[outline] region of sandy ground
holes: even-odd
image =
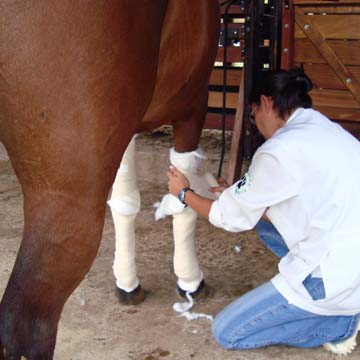
[[[142,286],[151,292],[145,302],[140,305],[127,307],[119,305],[114,294],[114,280],[112,272],[112,264],[114,248],[114,231],[109,211],[107,213],[102,242],[98,255],[89,273],[67,302],[61,318],[55,354],[55,360],[184,360],[188,359],[207,360],[273,359],[290,360],[310,359],[325,360],[338,358],[321,348],[305,350],[280,346],[248,351],[224,351],[212,339],[209,320],[203,319],[189,321],[177,315],[172,308],[173,303],[179,301],[175,291],[176,280],[172,266],[172,232],[170,219],[155,222],[153,203],[159,200],[166,190],[165,171],[168,165],[168,150],[171,145],[171,136],[166,132],[158,132],[151,135],[141,135],[137,142],[138,167],[142,197],[142,209],[137,220],[137,264]],[[237,297],[271,278],[276,272],[276,258],[262,246],[254,232],[231,234],[215,228],[200,219],[197,234],[197,250],[207,282],[215,289],[214,297],[195,305],[194,311],[213,315]],[[19,185],[8,161],[2,159],[0,166],[0,294],[4,291],[18,248],[22,231],[22,195]],[[202,147],[208,151],[210,168],[215,175],[219,153],[219,133],[205,132],[201,141]],[[360,359],[360,349],[356,349],[347,359]]]

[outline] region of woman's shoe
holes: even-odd
[[[357,344],[356,339],[358,331],[360,331],[360,321],[353,335],[349,338],[341,342],[335,343],[328,342],[328,343],[323,344],[323,347],[327,350],[338,355],[347,355],[351,353],[355,348]]]

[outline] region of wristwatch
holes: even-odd
[[[179,191],[178,196],[179,201],[185,205],[185,207],[189,206],[185,203],[185,195],[187,191],[191,191],[194,192],[194,190],[188,187],[187,187],[183,188],[183,189]]]

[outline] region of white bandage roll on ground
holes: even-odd
[[[129,292],[135,289],[139,284],[139,280],[137,276],[135,257],[135,234],[134,223],[136,215],[140,209],[140,195],[137,184],[135,165],[135,136],[128,146],[125,152],[114,183],[112,190],[111,198],[108,203],[111,209],[115,230],[115,254],[113,268],[117,286],[123,290]]]

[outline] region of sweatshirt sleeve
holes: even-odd
[[[231,232],[239,232],[252,229],[256,225],[260,218],[267,208],[286,200],[297,195],[299,186],[295,175],[291,174],[288,168],[284,166],[276,156],[265,152],[260,152],[255,155],[248,171],[243,178],[224,191],[218,200],[213,202],[209,215],[209,221],[215,226]]]

